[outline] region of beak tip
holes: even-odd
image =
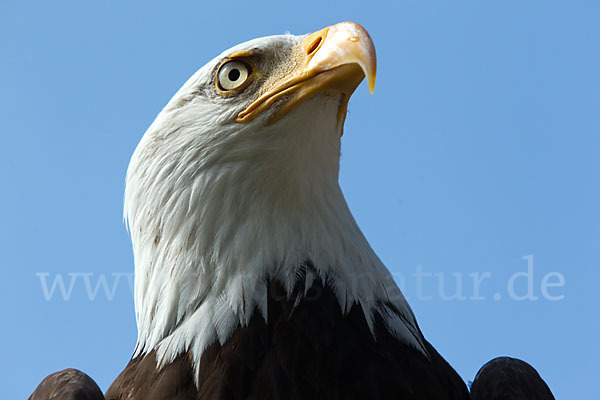
[[[369,76],[367,76],[367,81],[369,93],[372,95],[374,93],[375,87],[375,76],[373,75]]]

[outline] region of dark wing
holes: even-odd
[[[555,400],[553,395],[548,386],[534,368],[526,362],[518,359],[507,357],[498,357],[485,364],[478,372],[471,386],[471,400]]]
[[[104,395],[94,380],[84,373],[75,369],[66,369],[52,374],[45,378],[38,386],[28,400],[105,400]]]

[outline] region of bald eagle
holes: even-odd
[[[124,214],[131,234],[135,261],[135,302],[138,336],[132,359],[105,394],[108,400],[325,399],[469,399],[464,381],[425,339],[405,298],[357,225],[338,185],[341,138],[350,96],[364,78],[373,92],[376,70],[376,53],[368,32],[356,23],[344,22],[304,36],[282,35],[252,40],[229,49],[198,70],[173,97],[146,132],[134,153],[127,174]],[[50,385],[45,388],[61,391],[61,384]]]

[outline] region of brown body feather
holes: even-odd
[[[269,287],[268,314],[267,322],[256,311],[247,326],[238,328],[224,345],[215,343],[203,353],[198,380],[199,388],[195,386],[191,358],[186,354],[182,354],[170,364],[158,371],[154,352],[131,360],[106,393],[107,400],[225,400],[324,399],[332,400],[373,399],[441,400],[468,399],[469,395],[465,383],[428,342],[429,359],[417,350],[402,343],[390,334],[379,316],[374,322],[376,340],[372,335],[360,307],[356,305],[344,316],[333,292],[327,285],[316,283],[305,297],[294,307],[296,296],[287,297],[278,283],[271,283]]]

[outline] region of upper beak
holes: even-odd
[[[330,91],[342,93],[344,97],[338,117],[345,117],[347,102],[350,96],[365,76],[371,94],[374,90],[376,71],[376,55],[374,45],[367,31],[361,26],[352,22],[344,22],[323,29],[305,37],[301,43],[302,51],[295,70],[256,99],[236,117],[236,122],[247,122],[253,119],[267,109],[282,96],[287,95],[286,101],[274,113],[271,121],[278,119],[304,100],[317,93]]]

